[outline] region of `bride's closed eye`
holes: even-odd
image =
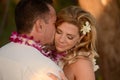
[[[66,34],[67,39],[72,40],[75,38],[70,34]],[[56,33],[59,34],[63,34],[62,30],[58,29],[56,29]]]
[[[69,40],[73,40],[74,37],[68,34],[67,37]]]
[[[56,33],[58,34],[62,34],[62,31],[60,29],[56,29]]]

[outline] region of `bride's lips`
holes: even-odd
[[[56,45],[56,47],[63,48],[63,45]]]

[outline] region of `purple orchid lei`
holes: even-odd
[[[65,56],[65,53],[58,53],[60,54],[56,53],[56,51],[52,51],[50,50],[46,52],[47,51],[44,51],[45,46],[42,46],[40,43],[40,41],[34,41],[32,36],[30,37],[26,36],[28,35],[23,34],[19,34],[16,32],[12,32],[11,36],[10,37],[10,41],[16,43],[22,44],[34,47],[35,48],[40,51],[43,55],[51,59],[56,63],[58,63],[59,60],[64,56]]]

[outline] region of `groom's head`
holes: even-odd
[[[54,8],[52,6],[52,0],[21,0],[18,4],[15,9],[15,19],[17,30],[18,33],[21,34],[25,34],[29,36],[33,36],[34,38],[34,40],[39,41],[41,41],[42,44],[48,44],[52,42],[53,42],[55,30],[55,26],[54,24],[56,20],[56,14]]]

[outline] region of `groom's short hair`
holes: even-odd
[[[18,34],[19,33],[29,33],[32,29],[33,26],[36,19],[40,18],[44,20],[46,20],[46,17],[49,17],[46,15],[48,15],[50,11],[48,6],[49,5],[47,4],[52,5],[53,1],[52,3],[52,0],[21,0],[17,5],[15,9],[15,21]]]

